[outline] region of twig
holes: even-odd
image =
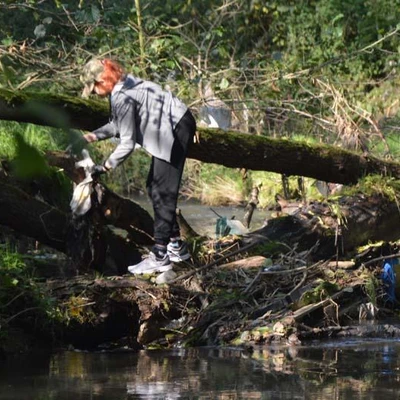
[[[26,312],[34,310],[39,309],[39,307],[31,307],[26,309],[25,309],[21,311],[16,314],[5,320],[6,325],[7,324],[12,320],[22,314]]]
[[[308,271],[304,271],[302,279],[300,281],[288,294],[289,297],[298,289],[303,285],[306,280],[308,275],[307,272]]]
[[[288,269],[280,271],[262,271],[261,274],[266,275],[271,275],[288,274],[300,272],[305,271],[307,271],[313,268],[319,267],[320,266],[326,262],[328,262],[324,260],[322,260],[308,267],[301,267],[293,269]]]
[[[262,270],[260,269],[257,273],[253,280],[250,283],[245,289],[243,292],[245,294],[247,294],[250,290],[256,281],[257,281],[261,274]]]
[[[183,279],[185,279],[191,276],[204,270],[212,267],[216,265],[222,261],[228,258],[248,250],[256,245],[260,244],[262,241],[260,238],[252,243],[236,250],[223,256],[217,260],[195,269],[195,270],[189,272],[180,276],[169,282],[169,284],[173,284]],[[267,238],[264,239],[267,240]]]
[[[0,308],[5,308],[7,307],[17,299],[23,295],[25,293],[23,292],[20,293],[9,301],[8,303],[0,306]]]
[[[145,293],[151,297],[154,299],[152,300],[157,300],[157,297],[151,293],[144,289],[140,287],[135,287],[139,290]]]
[[[400,253],[396,253],[391,255],[378,257],[363,263],[364,266],[367,266],[374,263],[378,261],[381,261],[387,259],[391,259],[400,257]]]

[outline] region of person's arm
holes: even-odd
[[[133,99],[126,96],[119,96],[119,98],[115,105],[115,115],[117,117],[113,121],[120,137],[120,142],[117,146],[112,154],[108,158],[104,164],[107,169],[114,169],[126,159],[134,150],[136,142],[136,105]]]
[[[112,120],[111,122],[97,129],[92,132],[87,133],[83,135],[84,139],[89,143],[93,142],[107,139],[112,137],[115,136],[116,127]]]

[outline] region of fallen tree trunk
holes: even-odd
[[[314,250],[309,256],[316,260],[337,256],[342,257],[360,246],[372,241],[383,240],[387,241],[396,240],[400,234],[400,216],[396,204],[383,196],[378,195],[369,197],[358,195],[350,197],[342,197],[337,203],[329,202],[300,205],[294,215],[284,216],[269,220],[266,226],[243,237],[241,241],[246,245],[258,244],[261,236],[264,241],[277,241],[290,248],[294,248],[298,251]],[[67,248],[67,238],[66,233],[71,220],[70,215],[36,198],[35,193],[29,194],[15,186],[16,182],[4,177],[0,180],[1,192],[0,199],[1,203],[0,220],[2,224],[53,248],[65,252]],[[119,252],[114,252],[114,258],[118,253],[118,271],[123,274],[132,259],[129,249],[133,244],[140,245],[151,244],[152,219],[147,212],[134,202],[120,197],[105,188],[105,194],[103,201],[89,217],[94,229],[99,231],[108,225],[123,229],[129,234],[126,240],[108,238],[110,243],[106,244],[103,239],[99,242],[104,244],[98,246],[101,261],[105,256],[102,250],[114,243]],[[67,166],[73,164],[70,159],[59,158],[52,154],[52,165],[63,165],[67,174],[72,175],[76,170]],[[82,258],[90,261],[97,258],[93,252],[88,256]],[[47,197],[42,186],[41,193],[43,197]],[[282,252],[287,251],[282,247]]]
[[[148,245],[153,243],[153,219],[149,213],[132,200],[120,196],[106,187],[102,185],[102,199],[97,210],[101,215],[105,223],[126,230],[132,240],[136,243],[142,245]],[[47,152],[47,160],[51,166],[56,166],[63,169],[67,176],[76,183],[81,182],[84,176],[82,168],[76,170],[75,163],[77,160],[64,152]]]
[[[278,141],[259,136],[253,136],[208,129],[201,129],[200,142],[192,146],[191,155],[206,162],[216,161],[227,166],[244,166],[248,168],[273,170],[286,173],[290,170],[297,174],[312,176],[327,180],[349,183],[356,180],[365,173],[379,172],[397,175],[398,164],[378,161],[374,163],[369,159],[331,147],[299,145],[288,141]],[[398,238],[400,226],[396,204],[381,196],[366,198],[359,196],[347,199],[347,204],[341,203],[340,208],[345,220],[341,221],[339,215],[334,215],[329,205],[320,206],[316,203],[303,210],[298,216],[270,221],[266,227],[254,233],[253,237],[259,234],[271,240],[279,240],[299,249],[308,249],[320,242],[315,257],[329,257],[338,252],[344,253],[371,240],[389,240]],[[103,122],[109,110],[102,102],[90,102],[58,96],[15,94],[0,89],[0,118],[17,119],[21,114],[24,120],[30,120],[36,123],[55,124],[56,122],[48,119],[49,111],[44,117],[43,112],[48,106],[39,106],[39,101],[45,101],[53,107],[64,110],[69,119],[68,124],[79,127],[92,128],[93,119],[99,118],[97,122]],[[152,240],[152,220],[148,213],[134,203],[120,197],[105,188],[104,200],[97,211],[97,218],[104,223],[126,230],[136,244],[150,244]],[[51,164],[61,167],[74,181],[79,182],[82,176],[74,167],[74,160],[60,153],[52,153],[47,156]],[[4,218],[5,223],[41,241],[46,239],[39,229],[37,236],[23,225],[23,211],[20,223]],[[242,157],[231,157],[232,151],[237,155],[238,149]],[[93,107],[92,113],[87,113],[87,107]],[[6,210],[8,200],[4,198],[3,203]],[[28,100],[33,101],[33,106],[28,106]],[[59,233],[65,228],[59,224]]]
[[[264,170],[289,175],[305,176],[324,181],[346,184],[354,184],[362,177],[369,174],[378,174],[400,178],[400,164],[393,162],[380,160],[370,155],[361,155],[335,147],[323,145],[313,145],[285,140],[280,140],[234,132],[228,132],[216,129],[198,128],[200,140],[192,146],[189,152],[189,157],[208,163],[215,163],[233,168],[244,168],[252,170]],[[0,119],[27,122],[64,128],[73,128],[91,130],[105,123],[108,119],[108,103],[95,101],[88,101],[77,98],[46,93],[13,92],[5,89],[0,89]]]
[[[298,205],[297,211],[291,215],[285,215],[269,220],[266,226],[249,234],[243,241],[247,244],[258,240],[258,234],[272,241],[278,241],[298,251],[306,251],[313,248],[311,256],[315,259],[326,259],[335,256],[341,257],[353,251],[359,246],[376,241],[396,241],[400,235],[400,214],[397,204],[383,195],[365,196],[360,194],[352,196],[344,196],[335,202],[315,202],[305,205]]]
[[[30,123],[67,129],[68,128],[75,128],[87,130],[92,130],[108,122],[108,109],[105,103],[101,101],[91,100],[89,103],[79,98],[57,94],[33,92],[16,92],[9,90],[0,88],[0,119],[26,123]]]
[[[107,227],[103,220],[102,213],[95,209],[88,213],[88,215],[77,219],[72,218],[71,213],[66,213],[55,207],[15,186],[16,182],[5,175],[0,173],[0,225],[6,226],[21,234],[32,238],[45,245],[68,255],[71,260],[71,269],[78,271],[96,270],[110,274],[123,274],[127,272],[127,266],[138,262],[141,258],[137,245],[131,238],[126,238],[115,233]],[[140,237],[149,242],[149,236],[142,233],[135,236]]]
[[[153,243],[153,219],[150,214],[136,203],[126,198],[122,197],[110,190],[105,186],[101,185],[102,196],[101,203],[97,205],[97,218],[101,217],[103,220],[103,224],[111,225],[124,230],[128,233],[130,240],[140,245],[148,245]],[[54,189],[54,182],[49,179],[44,177],[35,179],[35,185],[31,185],[24,181],[18,181],[12,178],[12,173],[7,162],[2,162],[4,173],[0,173],[0,178],[9,185],[13,185],[33,196],[39,195],[46,200],[50,206],[58,207],[58,204],[54,204],[51,200]],[[48,152],[46,156],[49,165],[59,167],[75,183],[80,183],[84,177],[83,169],[75,167],[76,159],[70,155],[64,152]],[[38,240],[42,235],[38,232],[38,237],[32,236]],[[67,216],[69,208],[63,212]],[[9,207],[14,207],[11,203]]]

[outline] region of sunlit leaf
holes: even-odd
[[[36,26],[34,30],[34,35],[35,35],[37,39],[43,38],[46,34],[46,29],[44,25],[42,24],[40,24]]]
[[[229,86],[229,81],[225,78],[223,78],[220,83],[219,85],[221,89],[227,89]]]

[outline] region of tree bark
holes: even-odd
[[[86,130],[92,130],[108,122],[109,117],[108,115],[109,109],[106,102],[93,100],[86,101],[76,97],[67,96],[49,93],[19,91],[15,92],[10,90],[0,88],[0,119],[21,122],[30,123],[61,128],[74,128]]]
[[[365,175],[376,174],[400,178],[400,164],[382,160],[367,154],[361,155],[335,147],[324,145],[313,145],[285,140],[272,139],[264,136],[259,136],[198,127],[198,133],[199,141],[193,144],[189,151],[189,157],[208,163],[215,163],[233,168],[242,168],[275,172],[287,175],[305,176],[328,182],[347,184],[354,184]],[[109,107],[107,102],[88,100],[46,93],[14,92],[4,89],[0,89],[0,119],[33,123],[64,128],[73,128],[91,130],[104,124],[108,119]]]
[[[208,129],[202,129],[200,142],[192,146],[191,155],[203,161],[211,162],[217,160],[221,164],[249,168],[275,170],[279,166],[283,169],[293,168],[293,173],[313,175],[317,175],[325,170],[327,180],[349,182],[357,179],[368,171],[377,172],[384,168],[396,176],[399,165],[380,161],[374,163],[368,159],[349,152],[325,146],[311,146],[295,144],[288,141],[278,141],[259,136],[254,136]],[[294,217],[273,220],[264,228],[257,232],[270,239],[285,242],[300,249],[311,249],[316,242],[320,243],[317,257],[330,257],[335,254],[344,253],[371,240],[396,240],[400,233],[399,215],[396,204],[381,196],[366,198],[362,196],[341,199],[340,207],[342,216],[333,214],[329,205],[314,203]],[[55,248],[63,250],[65,245],[62,238],[65,223],[63,214],[47,205],[43,209],[43,203],[36,203],[34,198],[25,199],[18,189],[4,186],[1,195],[2,206],[1,223],[19,231]],[[105,188],[105,195],[95,214],[102,223],[125,229],[129,234],[132,241],[138,244],[150,244],[152,240],[152,219],[145,210],[131,201],[121,198]],[[97,102],[92,104],[79,99],[74,102],[61,96],[44,96],[49,103],[63,108],[70,117],[71,123],[82,127],[90,127],[93,119],[85,120],[88,107],[100,104],[96,112],[92,111],[91,117],[99,115],[99,122],[107,115],[106,106]],[[32,110],[26,104],[26,98],[21,94],[13,96],[6,105],[3,97],[3,106],[0,110],[0,117],[11,116],[15,118],[22,115],[32,118],[32,114],[20,110]],[[77,183],[83,175],[75,169],[74,160],[61,153],[48,153],[49,164],[60,166]],[[49,223],[58,226],[50,229],[54,234],[49,234],[49,227],[43,224],[43,219],[50,211],[58,214]],[[25,224],[30,221],[29,212],[35,209],[36,223]],[[38,110],[38,99],[33,96],[35,106]],[[0,100],[2,95],[8,91],[0,90]],[[231,156],[239,151],[241,157]],[[312,173],[310,164],[317,172]],[[343,170],[338,165],[346,165]],[[301,161],[307,158],[307,163]]]
[[[247,244],[258,240],[258,234],[266,237],[270,240],[280,242],[299,251],[305,251],[315,247],[311,256],[315,259],[328,259],[335,256],[341,257],[353,251],[357,247],[367,243],[381,240],[386,241],[397,240],[400,235],[400,214],[397,204],[382,195],[366,196],[360,194],[341,198],[336,202],[314,202],[308,205],[297,205],[297,211],[291,210],[291,215],[283,214],[277,218],[270,219],[266,226],[249,234],[243,241]]]
[[[1,224],[13,229],[25,235],[33,238],[44,244],[62,252],[66,252],[66,235],[68,218],[66,214],[42,201],[31,196],[14,186],[6,183],[1,178],[0,183],[0,218]]]

